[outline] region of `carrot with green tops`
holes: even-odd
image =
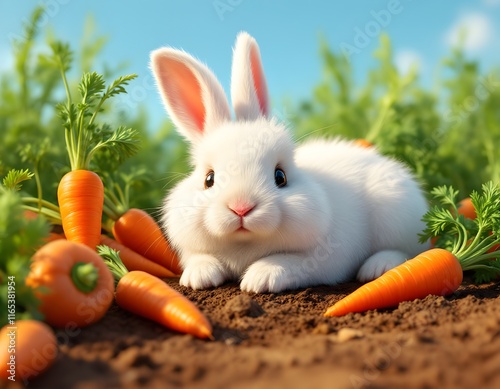
[[[340,316],[348,313],[395,306],[402,301],[407,301],[432,295],[450,295],[461,285],[464,271],[471,270],[476,271],[476,280],[487,281],[494,279],[500,272],[500,251],[489,251],[500,243],[500,186],[489,182],[483,186],[483,192],[480,196],[476,191],[471,194],[471,201],[478,214],[472,226],[465,222],[465,217],[458,212],[455,200],[457,192],[451,188],[441,187],[435,189],[433,193],[446,208],[436,206],[423,217],[428,226],[421,236],[423,242],[433,236],[442,235],[440,241],[446,249],[440,248],[431,249],[386,272],[378,278],[362,286],[352,293],[327,309],[325,316]],[[452,212],[447,208],[451,206]]]
[[[109,131],[106,126],[98,126],[95,121],[98,113],[102,111],[105,101],[118,94],[125,92],[124,86],[136,75],[123,76],[118,78],[106,89],[103,77],[95,72],[84,74],[79,85],[81,100],[77,105],[73,102],[66,77],[66,72],[69,68],[69,59],[72,55],[67,45],[56,42],[52,46],[54,54],[54,60],[60,71],[66,92],[67,102],[58,105],[59,115],[62,119],[65,131],[65,139],[70,165],[70,171],[61,179],[57,193],[62,224],[65,235],[68,240],[84,244],[95,249],[100,240],[102,216],[104,200],[104,188],[101,178],[90,169],[91,161],[96,152],[106,149],[112,152],[119,157],[132,155],[138,148],[139,140],[135,131],[121,127],[113,132]]]
[[[107,246],[119,252],[121,260],[129,271],[140,270],[148,273],[160,278],[167,278],[176,277],[176,275],[166,268],[144,257],[120,243],[105,235],[101,235],[101,239],[100,244]]]
[[[476,216],[476,211],[470,197],[466,197],[458,203],[458,208],[457,210],[458,214],[462,214],[463,216],[472,220],[475,220],[477,215]],[[495,251],[500,250],[500,244],[494,246],[487,252],[491,252]]]
[[[211,326],[208,320],[203,314],[191,301],[158,278],[148,273],[141,271],[128,271],[121,261],[117,252],[105,246],[98,246],[98,251],[105,261],[115,277],[116,285],[115,301],[123,309],[154,321],[176,331],[193,335],[202,339],[206,338],[213,339]]]

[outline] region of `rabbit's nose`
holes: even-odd
[[[237,202],[233,204],[229,204],[228,206],[231,211],[238,216],[242,217],[245,216],[252,211],[255,207],[255,205],[243,202]]]

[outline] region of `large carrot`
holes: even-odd
[[[114,236],[117,241],[149,259],[167,268],[176,274],[181,274],[182,270],[180,266],[178,257],[172,249],[155,220],[145,211],[135,208],[131,208],[121,215],[114,223],[112,230]]]
[[[99,244],[101,233],[101,225],[104,197],[104,187],[102,181],[98,175],[92,171],[81,169],[73,170],[63,176],[59,184],[57,193],[62,223],[65,236],[70,241],[84,244],[94,249]]]
[[[154,321],[176,331],[191,334],[197,337],[213,339],[211,326],[208,320],[194,304],[184,296],[153,275],[140,271],[127,271],[116,252],[105,246],[98,246],[98,252],[104,259],[114,276],[117,283],[115,298],[116,303],[123,309]]]
[[[56,336],[50,327],[42,322],[34,320],[20,320],[10,325],[5,325],[0,331],[0,378],[13,381],[27,380],[35,377],[42,373],[50,367],[56,359],[58,352],[58,348]]]
[[[102,126],[96,124],[96,116],[102,111],[104,103],[110,98],[125,91],[124,87],[135,75],[120,77],[106,88],[104,78],[95,72],[84,74],[78,87],[82,100],[77,104],[73,102],[66,76],[66,72],[69,66],[68,59],[71,55],[66,46],[54,43],[53,47],[55,62],[58,65],[66,92],[67,102],[58,105],[59,115],[62,119],[65,132],[65,141],[70,164],[70,171],[61,179],[57,193],[63,229],[67,239],[71,241],[85,244],[95,250],[100,238],[104,196],[104,188],[100,177],[91,170],[91,160],[97,151],[105,149],[112,152],[117,159],[122,159],[133,154],[138,148],[139,139],[135,131],[120,126],[115,132],[104,131]]]
[[[83,244],[62,240],[55,240],[41,247],[32,258],[31,270],[26,279],[26,285],[35,289],[35,294],[40,302],[40,311],[44,316],[44,320],[53,326],[63,328],[70,324],[80,327],[90,325],[101,319],[107,311],[113,300],[114,287],[112,274],[96,252]]]
[[[463,215],[459,215],[455,201],[456,192],[446,187],[437,188],[433,193],[446,205],[452,205],[452,211],[435,207],[423,217],[428,226],[422,237],[422,241],[441,233],[446,239],[442,239],[450,249],[435,248],[427,251],[385,273],[378,278],[362,286],[346,297],[327,309],[324,316],[338,316],[353,312],[362,312],[368,310],[395,306],[400,302],[424,297],[428,295],[447,295],[452,293],[461,285],[464,270],[475,270],[480,278],[486,280],[492,279],[500,273],[500,251],[489,251],[500,243],[499,231],[500,227],[500,186],[490,183],[483,185],[483,194],[471,193],[471,200],[477,212],[476,227],[470,231],[465,227]],[[494,232],[490,233],[491,228]]]
[[[118,251],[121,259],[124,264],[129,271],[140,270],[161,278],[177,277],[176,275],[164,267],[144,257],[120,243],[105,235],[101,235],[101,239],[100,243]]]
[[[408,261],[390,270],[375,280],[364,285],[326,310],[325,316],[339,316],[354,312],[361,312],[372,309],[391,307],[401,302],[425,297],[430,294],[437,295],[447,295],[454,292],[462,282],[463,272],[459,262],[453,254],[446,250],[436,248],[427,251]]]

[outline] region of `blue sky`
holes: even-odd
[[[129,63],[126,72],[136,72],[140,77],[129,86],[130,95],[124,103],[131,111],[140,103],[146,104],[154,123],[165,115],[148,70],[149,51],[165,45],[182,48],[208,64],[228,92],[229,86],[232,46],[238,31],[246,30],[258,40],[274,108],[280,110],[284,98],[294,101],[307,97],[321,76],[321,63],[318,55],[319,37],[323,35],[334,51],[352,50],[350,57],[357,78],[362,80],[373,63],[372,53],[377,46],[380,33],[385,30],[392,39],[396,62],[403,73],[413,61],[419,64],[422,83],[431,84],[439,61],[454,42],[461,27],[467,28],[470,34],[465,46],[471,58],[477,58],[486,69],[499,63],[500,39],[500,0],[368,0],[334,1],[205,0],[163,1],[44,0],[34,1],[0,0],[0,70],[4,71],[12,65],[11,40],[22,32],[21,26],[36,4],[44,4],[47,8],[42,27],[51,29],[75,48],[80,44],[86,17],[92,13],[96,24],[96,33],[108,36],[109,41],[99,59],[112,67],[124,62]]]

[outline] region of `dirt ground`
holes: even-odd
[[[323,318],[322,314],[328,306],[359,286],[356,282],[335,287],[315,287],[285,293],[252,295],[240,291],[237,285],[232,284],[206,291],[194,291],[179,286],[175,280],[168,280],[169,284],[186,294],[204,311],[214,325],[215,341],[205,341],[170,331],[154,323],[127,313],[115,305],[100,322],[70,334],[58,331],[60,354],[52,369],[28,383],[28,388],[67,389],[133,388],[318,388],[441,388],[500,388],[500,282],[476,287],[467,280],[455,294],[447,298],[430,296],[425,299],[400,304],[398,308],[350,315],[339,318]],[[6,387],[22,388],[19,382]]]

